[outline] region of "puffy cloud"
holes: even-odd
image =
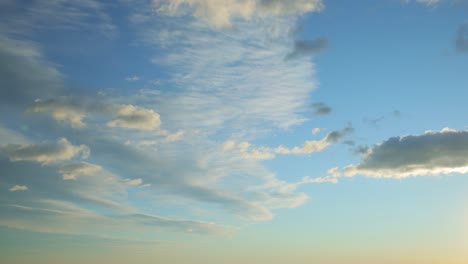
[[[193,15],[197,18],[207,22],[216,27],[226,27],[231,25],[232,20],[239,18],[248,20],[257,16],[261,17],[272,16],[295,15],[300,15],[309,12],[320,11],[323,7],[322,0],[292,0],[288,1],[274,0],[227,0],[223,1],[211,0],[154,0],[158,12],[163,13],[175,14],[178,12],[183,12],[182,8],[185,4],[189,6],[193,9]]]
[[[374,146],[364,155],[363,159],[359,164],[346,167],[344,171],[346,176],[362,175],[370,177],[383,178],[403,178],[413,176],[425,176],[456,173],[468,174],[468,131],[457,131],[449,129],[444,129],[439,132],[427,131],[424,135],[394,137]]]
[[[63,175],[63,179],[66,180],[75,180],[81,175],[91,175],[98,172],[102,169],[101,166],[85,162],[80,162],[76,163],[73,163],[67,164],[61,167],[60,168],[59,172]]]
[[[296,59],[298,58],[305,57],[317,54],[323,51],[328,45],[328,40],[324,38],[317,38],[319,39],[309,40],[296,40],[294,43],[294,47],[292,51],[284,58],[287,60]]]
[[[116,118],[106,124],[110,127],[120,127],[129,129],[148,130],[153,130],[158,128],[161,124],[160,115],[152,110],[139,107],[131,105],[122,105],[117,109]]]
[[[29,189],[27,188],[29,187],[20,185],[16,185],[12,187],[8,190],[11,192],[21,191],[25,191]]]
[[[54,142],[46,142],[34,144],[25,144],[21,145],[17,144],[9,144],[0,148],[0,152],[5,154],[12,161],[32,161],[44,164],[48,164],[57,161],[69,160],[81,153],[81,158],[86,158],[89,156],[90,152],[89,148],[85,145],[76,146],[72,144],[65,138],[61,138]]]
[[[463,23],[465,24],[460,25],[458,29],[455,42],[456,50],[460,52],[468,52],[468,23]]]
[[[325,103],[321,102],[317,102],[319,103],[315,103],[311,104],[311,107],[315,110],[314,113],[314,114],[319,116],[324,115],[330,114],[332,112],[332,108],[328,106]]]
[[[86,107],[82,100],[78,100],[77,98],[67,97],[60,97],[56,98],[48,99],[44,100],[40,99],[35,100],[34,105],[29,109],[33,112],[41,112],[50,113],[53,119],[60,122],[69,123],[72,128],[82,128],[87,125],[82,121],[87,115],[86,111]]]

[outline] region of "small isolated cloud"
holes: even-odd
[[[364,157],[360,164],[347,166],[344,171],[346,176],[362,175],[370,177],[383,178],[403,178],[413,176],[425,176],[456,173],[468,174],[468,131],[458,131],[450,129],[444,129],[439,132],[427,131],[424,135],[394,137],[374,146],[368,150],[363,149]]]
[[[323,129],[316,127],[318,128],[313,128],[312,130],[312,134],[315,135],[321,132],[322,130]]]
[[[231,21],[237,18],[248,20],[254,17],[283,16],[288,15],[300,15],[309,12],[315,12],[323,9],[323,5],[321,0],[291,0],[287,1],[279,0],[227,0],[223,1],[203,0],[155,0],[156,12],[172,15],[181,14],[179,13],[186,11],[183,7],[188,5],[191,9],[193,16],[216,27],[227,27],[231,25]]]
[[[29,187],[20,185],[16,185],[12,187],[8,190],[11,192],[21,191],[25,191],[29,189],[27,188]]]
[[[321,116],[329,114],[332,112],[332,108],[326,105],[326,104],[322,102],[319,102],[311,104],[311,106],[314,110],[314,114],[318,116]]]
[[[0,148],[0,151],[8,156],[11,161],[32,161],[44,164],[48,164],[57,161],[69,160],[79,154],[85,159],[89,156],[90,150],[88,146],[84,145],[76,146],[72,144],[65,138],[61,138],[55,142],[46,142],[34,144],[26,144],[22,145],[16,144],[10,144]]]
[[[337,131],[333,131],[327,134],[324,138],[320,140],[316,140],[306,141],[302,146],[298,146],[291,148],[287,148],[281,145],[275,149],[275,153],[282,154],[310,154],[316,152],[322,151],[323,150],[332,144],[337,142],[353,131],[353,127],[347,127]]]
[[[456,37],[456,43],[455,41],[456,50],[460,52],[468,52],[468,22],[459,26]]]
[[[131,105],[121,105],[117,110],[116,119],[112,120],[106,124],[110,127],[120,127],[129,129],[146,130],[154,130],[158,128],[161,124],[160,115],[151,109],[147,109]]]
[[[73,163],[67,164],[61,167],[59,171],[63,176],[64,181],[65,180],[75,180],[81,175],[91,175],[98,172],[102,169],[100,166],[93,164],[85,162],[79,162],[77,163]]]
[[[164,142],[170,143],[171,142],[175,142],[181,140],[183,137],[185,132],[182,130],[178,130],[176,133],[170,134],[165,137]]]
[[[138,81],[142,79],[138,76],[129,76],[131,77],[126,77],[125,80],[128,81]]]
[[[143,182],[144,181],[140,178],[136,178],[138,179],[125,179],[124,182],[125,184],[134,186],[137,185],[141,185]]]
[[[297,59],[298,58],[310,56],[317,54],[323,51],[328,45],[328,40],[325,38],[316,38],[318,39],[310,40],[296,40],[294,43],[294,47],[292,51],[285,57],[285,60]]]

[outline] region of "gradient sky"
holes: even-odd
[[[468,82],[468,2],[463,0],[373,0],[351,1],[323,0],[133,0],[102,1],[92,0],[0,0],[0,263],[118,263],[215,263],[278,264],[283,263],[358,264],[464,264],[468,263]]]

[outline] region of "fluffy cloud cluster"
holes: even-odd
[[[79,145],[77,146],[72,144],[65,138],[61,138],[54,142],[46,142],[35,144],[23,144],[25,145],[10,144],[0,148],[0,151],[7,156],[8,156],[11,161],[32,161],[44,164],[48,164],[57,161],[69,160],[81,153],[81,158],[87,158],[90,153],[88,146],[84,145]]]
[[[163,12],[173,14],[184,11],[183,8],[186,5],[191,7],[193,11],[193,15],[199,19],[203,20],[217,27],[225,27],[231,25],[231,21],[237,18],[250,19],[255,16],[262,17],[276,15],[300,15],[309,12],[318,11],[322,10],[323,5],[321,0],[291,0],[287,1],[277,0],[227,0],[223,1],[213,0],[154,0],[158,12]]]
[[[149,130],[153,130],[158,128],[161,124],[160,115],[152,110],[139,107],[131,105],[122,105],[117,109],[116,118],[113,120],[107,123],[108,126],[113,127],[121,127],[130,129]]]
[[[51,117],[55,120],[59,122],[69,123],[72,128],[82,128],[86,126],[86,125],[83,121],[87,114],[85,105],[83,105],[83,102],[71,97],[62,97],[58,98],[48,99],[44,100],[40,99],[36,99],[34,104],[30,110],[34,112],[39,112],[50,113]]]
[[[429,131],[422,135],[397,137],[391,138],[371,148],[360,163],[356,165],[351,165],[345,168],[344,172],[346,176],[362,175],[370,177],[385,178],[403,178],[413,176],[425,176],[456,173],[468,174],[468,131],[459,131],[448,129],[444,129],[439,132]]]

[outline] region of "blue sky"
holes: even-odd
[[[83,263],[129,263],[333,263],[467,263],[468,215],[467,203],[468,133],[466,120],[468,91],[468,2],[460,0],[354,1],[300,0],[289,1],[269,0],[130,0],[108,1],[87,0],[21,1],[0,0],[0,245],[1,258],[7,263]]]

